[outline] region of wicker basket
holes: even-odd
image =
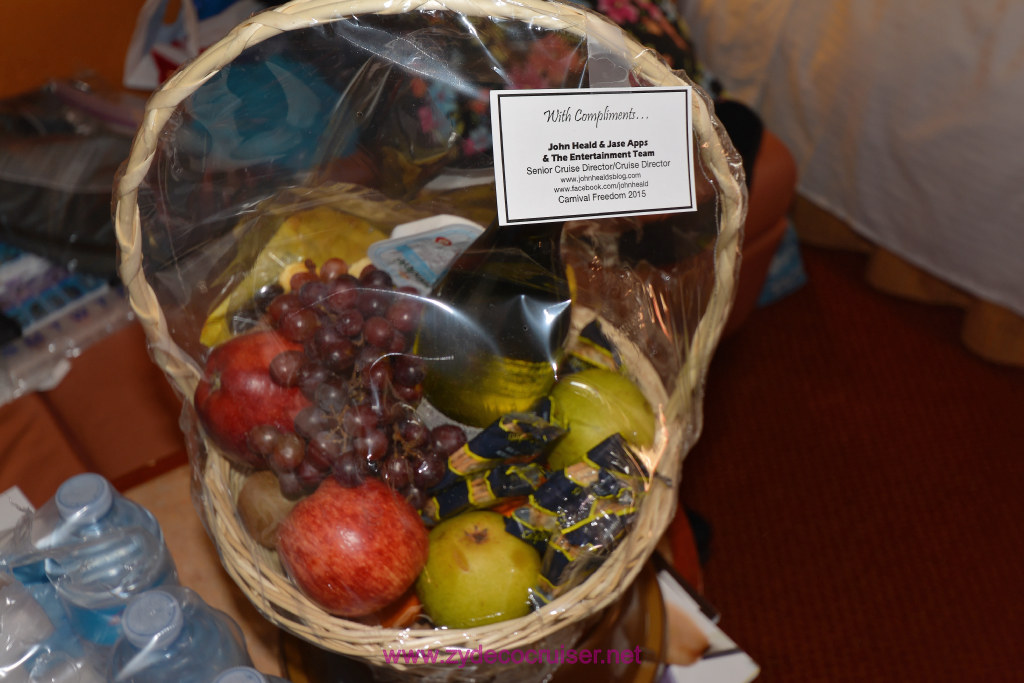
[[[703,96],[693,98],[693,124],[700,154],[719,195],[719,233],[714,248],[715,285],[688,347],[684,368],[670,395],[644,356],[627,339],[616,340],[629,370],[662,414],[656,448],[662,460],[630,534],[593,575],[544,609],[521,618],[466,630],[396,630],[364,625],[327,614],[304,596],[284,574],[277,556],[253,543],[235,513],[235,499],[245,477],[207,441],[203,468],[197,474],[201,482],[200,509],[228,573],[267,620],[323,649],[383,665],[382,647],[423,649],[456,648],[513,649],[548,643],[570,644],[580,635],[587,620],[615,601],[637,576],[674,515],[682,459],[700,433],[700,405],[704,375],[728,315],[738,268],[739,241],[746,208],[746,195],[738,159]],[[690,81],[613,26],[574,6],[533,0],[499,2],[492,0],[409,0],[400,4],[375,0],[297,0],[254,16],[184,67],[153,95],[116,189],[116,230],[121,253],[120,271],[132,305],[146,331],[152,356],[184,398],[191,397],[201,374],[198,364],[171,339],[167,318],[143,270],[143,221],[139,208],[139,188],[148,174],[162,133],[177,105],[248,47],[285,32],[359,15],[446,9],[472,16],[496,16],[560,30],[586,31],[587,40],[623,47],[633,56],[635,73],[654,85],[688,85]],[[424,674],[424,667],[389,664],[390,668]]]

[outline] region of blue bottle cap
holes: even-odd
[[[153,647],[164,649],[178,637],[183,625],[183,615],[180,603],[175,596],[163,590],[155,589],[137,595],[131,598],[125,608],[122,619],[122,629],[127,640],[139,649]]]
[[[92,473],[84,473],[72,477],[59,486],[55,497],[57,507],[62,520],[84,524],[95,522],[109,511],[113,503],[113,490],[111,485],[103,476]]]
[[[213,683],[267,683],[267,678],[257,670],[251,667],[243,666],[237,666],[224,671],[215,679]]]

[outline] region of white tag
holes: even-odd
[[[607,88],[560,90],[492,90],[490,94],[499,221],[501,225],[588,218],[696,211],[693,171],[691,103],[690,86],[666,87],[622,89]]]

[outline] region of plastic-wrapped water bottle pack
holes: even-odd
[[[253,669],[241,629],[229,616],[207,605],[197,593],[179,584],[176,568],[157,521],[149,511],[119,494],[104,477],[94,474],[81,474],[66,480],[40,509],[25,513],[12,531],[0,536],[0,682],[43,683],[159,682],[163,681],[207,683],[223,678],[225,683],[274,681]]]

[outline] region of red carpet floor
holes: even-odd
[[[787,298],[754,312],[738,333],[722,342],[713,361],[707,384],[704,433],[684,464],[682,501],[709,521],[713,532],[704,577],[705,596],[722,612],[721,626],[762,666],[762,682],[1024,681],[1024,623],[1020,591],[1024,564],[1024,370],[993,365],[970,354],[959,343],[961,311],[904,301],[871,289],[863,280],[864,255],[804,247],[803,255],[809,283]]]

